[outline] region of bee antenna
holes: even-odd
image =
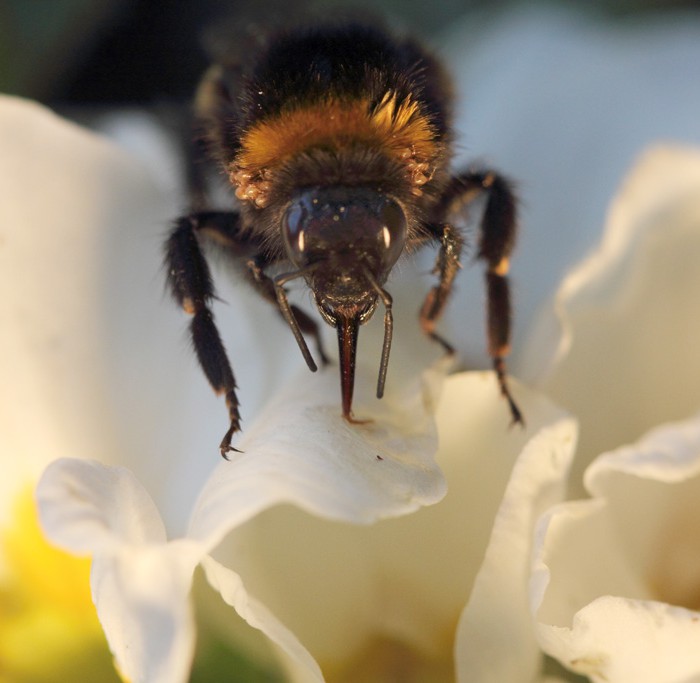
[[[365,276],[382,301],[385,308],[384,325],[384,337],[376,393],[377,398],[383,397],[387,373],[393,333],[393,317],[392,308],[393,300],[390,294],[378,284],[371,272],[365,268]]]
[[[305,340],[298,322],[288,301],[285,289],[284,284],[292,280],[305,275],[309,269],[303,269],[295,272],[282,274],[273,279],[274,288],[279,307],[283,317],[289,325],[296,341],[309,369],[313,372],[316,372],[318,368],[310,352]]]

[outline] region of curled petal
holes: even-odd
[[[588,676],[596,683],[634,681],[638,683],[659,683],[696,680],[700,671],[700,655],[697,644],[700,633],[700,616],[696,612],[658,602],[631,600],[620,597],[602,596],[575,614],[571,629],[563,630],[550,625],[538,627],[538,637],[543,649],[573,671]]]
[[[185,540],[166,544],[163,524],[152,500],[129,471],[82,460],[60,460],[51,464],[41,479],[37,491],[41,521],[48,538],[72,552],[93,554],[91,589],[98,614],[119,669],[131,682],[176,683],[187,680],[194,647],[194,630],[189,594],[193,571],[202,554],[198,546]]]
[[[585,475],[585,484],[588,491],[593,495],[600,497],[610,497],[615,493],[610,489],[615,486],[615,481],[623,479],[623,475],[669,483],[685,481],[700,475],[700,418],[675,424],[662,426],[653,430],[638,444],[623,447],[599,457],[588,468]]]
[[[90,554],[126,544],[164,543],[166,539],[164,526],[154,503],[130,471],[124,468],[108,467],[96,462],[70,459],[63,459],[52,462],[47,468],[37,488],[37,494],[42,525],[47,536],[55,543],[74,554]]]
[[[676,147],[655,147],[644,153],[625,180],[609,210],[605,234],[599,248],[566,278],[555,298],[564,334],[558,362],[542,386],[550,396],[577,416],[581,425],[581,439],[573,479],[578,481],[586,465],[598,454],[622,444],[633,442],[655,425],[688,417],[700,406],[700,363],[695,341],[700,335],[697,294],[700,289],[700,229],[700,151]],[[545,344],[550,332],[546,325],[532,341],[534,347]]]
[[[653,253],[663,247],[667,251],[688,249],[691,243],[685,241],[694,237],[698,205],[693,200],[700,185],[700,152],[691,148],[658,146],[648,149],[637,161],[623,183],[608,210],[606,231],[598,248],[565,278],[556,295],[556,307],[563,333],[559,340],[559,349],[551,360],[552,366],[542,370],[545,375],[556,370],[570,351],[582,324],[592,322],[583,318],[592,307],[603,305],[608,308],[615,308],[618,315],[634,305],[633,297],[641,298],[641,288],[652,285],[667,293],[684,291],[685,287],[674,286],[678,281],[661,281],[653,276],[652,269],[679,265],[670,258],[671,253]],[[544,340],[535,332],[529,342],[534,346]],[[663,353],[663,347],[659,344],[654,355]],[[620,351],[630,348],[624,345]]]
[[[652,431],[638,443],[601,456],[587,471],[586,482],[594,499],[567,503],[551,510],[540,522],[532,587],[532,602],[537,622],[537,637],[545,651],[573,670],[590,676],[596,681],[635,681],[660,683],[696,679],[700,674],[700,655],[696,644],[700,633],[700,595],[697,578],[700,572],[697,532],[700,522],[697,500],[700,495],[700,417]]]
[[[210,557],[205,557],[202,563],[210,585],[219,591],[224,601],[233,607],[240,616],[251,626],[261,631],[285,653],[289,667],[295,671],[295,679],[318,683],[324,680],[319,666],[307,650],[301,644],[294,634],[281,623],[266,607],[247,592],[239,575]]]
[[[528,586],[535,521],[545,509],[564,498],[567,472],[574,453],[577,431],[575,420],[563,418],[544,427],[527,443],[515,464],[494,522],[486,553],[467,605],[461,617],[457,638],[456,652],[458,681],[500,682],[505,681],[526,683],[533,680],[541,665],[541,653],[532,631],[528,595]]]

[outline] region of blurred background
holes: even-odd
[[[377,0],[361,3],[344,0],[321,0],[314,2],[278,0],[203,0],[196,2],[183,0],[0,0],[0,92],[24,96],[54,105],[87,104],[141,104],[180,101],[188,97],[207,62],[205,48],[207,28],[226,18],[237,23],[279,21],[350,7],[384,15],[429,40],[436,38],[456,20],[468,12],[484,15],[504,12],[516,5],[532,5],[537,3],[500,0],[441,0],[434,2],[411,0]],[[557,3],[604,15],[612,21],[623,21],[656,11],[700,6],[697,0],[591,0],[587,2],[562,2]]]
[[[516,179],[522,200],[522,234],[512,273],[517,306],[511,371],[520,378],[536,383],[549,359],[531,328],[564,274],[599,242],[611,198],[641,152],[661,141],[700,147],[700,4],[697,0],[431,0],[376,0],[366,3],[331,0],[0,0],[0,92],[34,99],[121,139],[153,169],[153,177],[170,190],[179,186],[167,139],[159,149],[159,127],[132,114],[153,111],[159,125],[172,108],[188,101],[207,62],[207,35],[253,24],[278,23],[341,10],[380,15],[427,40],[452,65],[458,93],[468,94],[458,107],[457,130],[463,134],[456,153],[467,160],[482,159]],[[180,429],[149,432],[149,446],[132,451],[162,453],[168,463],[167,482],[178,495],[162,490],[162,510],[184,527],[196,481],[204,480],[206,459],[171,457],[173,452],[190,454],[219,434],[221,407],[200,376],[190,385],[184,368],[194,369],[194,361],[183,350],[176,376],[183,405],[198,407]],[[579,417],[582,427],[576,478],[592,457],[612,446],[634,440],[640,434],[639,421],[621,422],[604,372],[597,372],[600,390],[551,396]],[[457,344],[469,367],[488,367],[484,341],[481,269],[465,267],[453,305],[442,323],[445,336]],[[413,368],[416,358],[428,359],[438,351],[420,335],[415,324],[416,286],[395,286],[396,334],[391,364]],[[131,255],[141,248],[159,262],[164,222],[143,226],[141,242],[125,245],[121,260],[110,253],[106,273],[131,287]],[[228,655],[228,636],[215,639],[230,626],[231,613],[226,607],[219,628],[202,638],[211,651],[198,653],[192,681],[219,680],[222,669],[211,663]],[[116,352],[113,377],[136,377],[140,399],[138,413],[157,414],[163,393],[158,383],[149,381],[151,403],[145,404],[144,357]],[[241,363],[236,367],[250,416],[272,390]],[[239,334],[235,317],[220,316],[232,359],[246,359],[251,337]],[[110,308],[111,328],[130,338],[140,321],[131,303],[138,294],[135,283],[122,317]],[[274,681],[271,673],[255,674],[241,661],[226,667],[228,681]],[[174,345],[163,344],[149,331],[154,357],[177,347],[181,323],[173,307],[161,307],[172,312]],[[114,424],[131,424],[134,392],[123,391],[124,402]],[[376,324],[366,329],[367,348],[381,349],[382,327]],[[425,251],[418,269],[426,292],[434,254]],[[648,393],[646,370],[639,373],[639,385],[624,387],[631,397]],[[286,361],[270,353],[266,358],[268,382]],[[291,340],[286,340],[290,373],[301,361]],[[130,111],[109,125],[94,113]],[[155,456],[148,464],[162,484],[162,460]],[[681,419],[668,400],[663,419]],[[160,297],[161,287],[155,264],[150,281]],[[590,395],[600,395],[599,405],[581,404]],[[542,327],[546,333],[555,323],[543,317]],[[403,282],[412,284],[412,271],[407,269]],[[177,215],[179,201],[175,198],[171,215]],[[232,290],[222,298],[236,302]]]

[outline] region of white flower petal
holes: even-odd
[[[697,645],[700,634],[700,616],[696,612],[657,602],[630,600],[618,597],[603,596],[576,613],[571,630],[541,625],[538,632],[541,645],[550,654],[574,671],[588,676],[596,683],[675,683],[679,681],[696,681],[700,675],[700,652]]]
[[[541,522],[532,587],[532,602],[537,621],[538,638],[544,650],[572,669],[590,676],[597,681],[635,681],[661,683],[700,678],[700,654],[696,645],[700,632],[700,592],[698,585],[700,562],[696,531],[700,526],[700,417],[654,430],[638,443],[601,456],[587,471],[586,481],[595,499],[564,504],[550,511]]]
[[[96,297],[95,272],[100,266],[96,256],[100,236],[94,228],[103,207],[99,206],[104,187],[102,181],[115,181],[124,170],[123,157],[112,158],[107,144],[59,118],[41,106],[16,98],[0,96],[0,245],[0,297],[3,302],[3,327],[0,336],[0,440],[2,457],[12,458],[13,469],[33,482],[48,461],[62,454],[88,452],[83,446],[97,433],[108,441],[109,417],[99,391],[100,371],[99,353],[95,353],[95,341],[102,335],[93,311]],[[0,501],[9,500],[6,494],[7,477],[0,478]]]
[[[71,459],[63,459],[52,462],[45,471],[37,488],[37,498],[39,505],[41,523],[46,534],[52,541],[69,551],[78,554],[98,552],[123,543],[133,544],[164,543],[166,539],[164,526],[153,501],[131,472],[124,468],[108,467],[97,462]]]
[[[443,672],[452,670],[453,630],[482,561],[495,515],[516,458],[534,431],[563,417],[549,402],[514,383],[513,389],[526,413],[530,430],[508,429],[509,414],[492,373],[470,373],[449,377],[444,384],[437,415],[440,438],[438,461],[445,471],[450,487],[447,497],[410,515],[384,520],[367,527],[326,521],[284,505],[267,510],[231,533],[215,551],[217,560],[240,574],[248,591],[264,602],[297,637],[329,674],[351,676],[373,656],[372,647],[382,642],[410,654],[427,667],[443,667]],[[395,471],[384,471],[385,496],[393,495]],[[526,584],[523,580],[522,593],[526,596]],[[371,477],[369,486],[378,486]],[[332,482],[335,488],[344,483]]]
[[[248,593],[243,585],[240,576],[210,557],[205,557],[202,564],[209,582],[221,595],[225,602],[232,606],[241,617],[253,627],[261,631],[286,654],[290,661],[290,667],[295,669],[294,676],[305,681],[324,681],[323,676],[315,660],[301,644],[293,633],[282,624],[267,608]]]
[[[643,440],[637,444],[620,448],[600,456],[590,465],[585,474],[585,486],[592,495],[599,497],[609,497],[614,494],[611,490],[616,481],[623,480],[622,474],[670,483],[683,481],[698,476],[700,472],[700,419],[696,419],[658,427],[647,434]]]
[[[59,457],[95,458],[132,467],[163,510],[170,527],[184,526],[186,513],[196,494],[192,481],[201,481],[216,461],[216,433],[211,415],[212,459],[191,458],[199,424],[206,434],[207,423],[198,417],[186,421],[181,417],[194,412],[192,404],[219,405],[181,340],[187,317],[163,299],[161,239],[179,205],[168,200],[142,167],[109,142],[61,118],[39,104],[0,95],[0,244],[0,289],[4,310],[0,349],[0,450],[21,478],[34,482],[48,462]],[[6,496],[7,478],[0,478],[0,516]]]
[[[626,539],[622,551],[653,598],[698,610],[700,606],[700,554],[695,530],[700,528],[700,507],[697,502],[700,492],[700,417],[654,429],[640,443],[602,455],[587,470],[585,479],[587,488],[597,498],[608,501],[608,514],[616,537]],[[636,596],[628,590],[624,595]]]
[[[535,548],[535,559],[531,583],[531,603],[536,613],[538,622],[563,628],[570,624],[576,611],[602,595],[621,595],[644,599],[652,597],[633,562],[629,562],[621,551],[620,540],[611,524],[604,500],[595,500],[568,502],[552,509],[540,520]]]
[[[629,299],[647,276],[643,270],[648,251],[657,245],[651,238],[669,240],[671,247],[685,236],[692,237],[692,221],[698,206],[688,203],[695,195],[700,184],[700,151],[689,148],[657,146],[649,149],[637,160],[618,191],[608,211],[606,231],[598,248],[565,278],[556,295],[556,306],[564,332],[557,355],[552,359],[552,366],[545,372],[552,372],[569,352],[581,322],[577,318],[585,314],[586,308],[604,305],[613,306],[630,305]],[[682,220],[682,224],[667,225],[673,219]],[[669,228],[678,232],[670,236],[666,234]],[[540,339],[535,335],[530,343],[537,344]],[[666,262],[670,260],[667,255],[663,255]]]
[[[43,462],[62,454],[88,455],[94,444],[103,443],[106,451],[115,442],[110,397],[105,393],[106,353],[110,340],[104,336],[104,276],[113,253],[106,254],[104,241],[125,226],[154,219],[145,206],[149,185],[147,177],[131,161],[105,141],[65,121],[37,104],[3,96],[0,100],[0,128],[3,140],[0,170],[3,179],[0,218],[3,248],[0,252],[0,286],[5,308],[5,324],[1,338],[3,390],[10,393],[3,402],[3,440],[13,446],[15,458],[42,456]]]
[[[358,399],[354,411],[357,419],[371,419],[367,424],[349,425],[340,415],[337,369],[329,368],[312,377],[305,373],[277,396],[245,432],[239,446],[245,453],[232,455],[230,463],[221,463],[202,492],[192,517],[189,534],[212,547],[230,530],[264,509],[282,503],[293,503],[308,511],[326,518],[363,523],[408,513],[421,506],[436,503],[445,493],[444,479],[434,460],[437,443],[433,415],[436,398],[446,368],[434,370],[423,388],[412,386],[401,397],[394,389],[376,406]],[[371,381],[365,371],[358,369],[358,389]]]
[[[541,429],[527,444],[516,462],[496,517],[485,557],[468,603],[461,617],[456,644],[457,680],[499,683],[503,681],[529,683],[541,668],[541,653],[533,631],[528,595],[528,587],[535,522],[545,508],[563,499],[569,465],[573,457],[577,434],[576,423],[570,419],[563,419]]]
[[[635,440],[656,424],[689,416],[700,406],[700,363],[694,339],[700,334],[696,292],[700,291],[700,270],[696,267],[700,253],[700,151],[661,146],[645,153],[630,173],[610,209],[605,236],[598,250],[565,280],[557,296],[557,306],[567,333],[565,353],[543,386],[547,393],[577,416],[581,424],[581,438],[574,476],[577,481],[588,463],[601,452]]]
[[[168,545],[155,546],[126,546],[112,553],[101,553],[94,556],[91,581],[97,612],[120,671],[133,683],[183,683],[188,680],[194,650],[195,636],[194,621],[189,596],[194,568],[198,559],[197,550],[175,542]]]
[[[149,683],[176,683],[187,680],[194,649],[194,629],[189,597],[193,570],[202,555],[201,547],[188,541],[166,542],[164,526],[152,500],[129,471],[83,460],[59,460],[49,466],[41,479],[37,492],[41,521],[47,535],[52,541],[75,553],[91,553],[93,557],[91,580],[93,598],[101,622],[120,671],[131,681]]]

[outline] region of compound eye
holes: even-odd
[[[282,230],[288,257],[297,268],[304,268],[322,260],[334,260],[336,265],[361,259],[380,279],[390,271],[404,249],[407,231],[405,214],[396,201],[368,188],[335,186],[304,190],[289,204],[282,221]]]
[[[286,212],[283,221],[283,232],[289,256],[293,263],[299,267],[305,265],[307,258],[306,229],[310,218],[308,209],[304,204],[304,200],[292,202]]]
[[[406,241],[407,227],[405,214],[398,204],[392,200],[387,200],[384,204],[378,216],[381,224],[381,237],[384,248],[384,252],[382,258],[382,264],[385,270],[391,269],[398,259],[404,248]]]

